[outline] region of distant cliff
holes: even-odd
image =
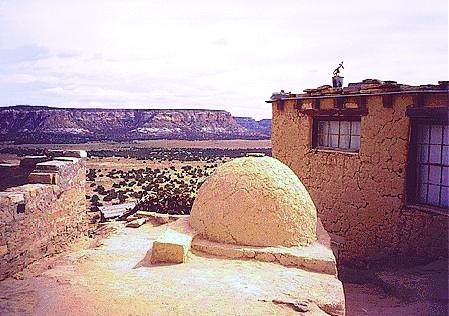
[[[250,117],[235,117],[236,122],[247,129],[254,131],[259,132],[264,135],[268,135],[270,138],[271,132],[271,128],[272,120],[270,119],[264,119],[257,121],[254,119]]]
[[[81,142],[97,140],[109,140],[116,141],[154,139],[186,139],[190,140],[213,139],[265,139],[270,137],[271,120],[256,121],[251,118],[235,118],[228,112],[220,110],[163,110],[141,109],[96,109],[62,108],[27,106],[15,106],[11,107],[0,107],[0,140],[27,143],[64,143]]]

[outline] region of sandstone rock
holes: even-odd
[[[126,227],[137,228],[141,226],[145,223],[145,219],[141,218],[139,218],[137,219],[132,221],[126,224]]]
[[[1,246],[0,247],[0,257],[1,257],[8,253],[8,249],[7,245],[3,245]]]
[[[59,177],[57,173],[37,172],[33,172],[29,174],[28,178],[28,182],[31,183],[36,183],[53,184],[57,185],[59,181]]]
[[[21,159],[20,164],[21,167],[34,167],[36,164],[50,160],[52,158],[50,158],[46,156],[26,156]]]
[[[11,135],[11,140],[25,140],[23,133],[18,133],[19,129],[27,128],[26,138],[28,141],[44,137],[50,143],[65,143],[71,140],[113,140],[118,141],[138,139],[157,139],[166,137],[187,139],[228,138],[268,137],[267,131],[261,132],[245,128],[239,124],[229,112],[218,110],[181,110],[141,109],[56,109],[49,107],[41,107],[15,106],[0,108],[0,122],[9,122],[9,124],[0,126],[0,133]],[[82,158],[86,156],[79,151],[64,150],[65,155],[73,155]],[[120,133],[110,132],[115,130],[122,130]],[[35,117],[34,121],[28,118]]]
[[[129,215],[126,219],[127,222],[129,222],[139,219],[139,217],[132,215],[130,217]]]
[[[87,157],[87,152],[84,150],[64,150],[64,156],[68,157],[85,158]]]
[[[317,218],[315,206],[306,189],[297,177],[286,165],[271,157],[247,157],[235,159],[220,166],[215,171],[202,185],[194,202],[191,213],[190,224],[199,234],[206,238],[214,241],[241,245],[264,246],[291,246],[306,245],[316,240],[316,224]]]
[[[43,162],[36,164],[36,169],[38,170],[42,170],[57,171],[67,165],[68,164],[73,163],[75,162],[65,161],[52,160],[50,161]]]
[[[263,157],[266,155],[262,153],[248,153],[244,156],[249,157]]]
[[[378,79],[365,79],[361,82],[364,84],[382,84],[382,81]]]
[[[73,157],[67,157],[61,156],[63,157],[54,157],[53,160],[62,161],[67,161],[71,162],[76,163],[79,161],[79,158]]]
[[[321,91],[330,89],[333,87],[330,85],[323,85],[318,87],[317,86],[316,90]]]
[[[150,262],[153,264],[160,263],[181,263],[185,262],[187,254],[190,248],[192,240],[192,237],[186,234],[181,233],[169,228],[158,238],[154,241],[152,249]]]
[[[145,218],[156,224],[160,225],[169,223],[175,221],[179,219],[187,218],[188,216],[189,215],[184,215],[166,214],[154,212],[146,211],[137,211],[134,215],[139,218]]]
[[[45,169],[35,170],[29,175],[28,182],[39,182],[10,187],[0,193],[0,246],[7,244],[9,253],[0,257],[0,280],[12,275],[38,259],[59,252],[75,239],[87,233],[89,226],[86,219],[85,168],[81,163],[74,163],[66,161],[41,162]],[[25,160],[25,166],[29,162],[32,167],[36,162],[49,159],[45,157],[30,157]],[[56,170],[49,170],[45,168],[53,168]],[[3,247],[0,252],[4,251]]]
[[[134,215],[134,216],[139,217],[150,217],[154,216],[154,212],[144,211],[137,211]]]

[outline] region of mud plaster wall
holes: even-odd
[[[385,108],[382,104],[382,97],[378,96],[367,97],[366,105],[370,114],[361,117],[361,143],[359,153],[347,153],[312,149],[312,118],[302,114],[294,108],[293,101],[286,101],[283,108],[273,103],[273,122],[272,139],[273,155],[292,168],[309,191],[316,205],[318,213],[327,231],[346,238],[340,250],[342,262],[363,263],[367,261],[379,259],[407,257],[412,260],[414,256],[427,257],[447,256],[448,232],[448,217],[430,212],[416,210],[406,206],[406,173],[410,119],[405,115],[406,107],[413,104],[412,97],[405,95],[395,96],[392,108]],[[431,96],[426,99],[426,106],[448,106],[447,95],[442,97]]]
[[[19,271],[32,262],[43,257],[59,252],[72,241],[87,232],[87,225],[85,199],[85,170],[84,163],[79,159],[73,158],[73,161],[59,162],[56,169],[51,171],[58,175],[58,185],[39,183],[27,184],[10,188],[0,193],[0,280]]]

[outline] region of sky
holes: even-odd
[[[212,1],[179,0],[151,1],[115,0],[42,1],[0,0],[0,105],[28,104],[67,107],[224,109],[236,116],[251,116],[257,119],[271,118],[271,106],[265,102],[274,91],[284,90],[299,93],[304,89],[331,83],[332,72],[343,59],[345,84],[369,78],[397,81],[408,84],[426,84],[448,79],[448,0],[382,0],[370,1],[334,0]]]

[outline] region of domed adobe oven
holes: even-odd
[[[315,206],[309,194],[301,182],[291,169],[276,159],[269,157],[246,157],[234,159],[217,168],[201,187],[192,207],[190,219],[190,226],[202,237],[212,241],[229,244],[253,246],[283,246],[287,247],[308,245],[316,240],[316,233],[317,215]]]

